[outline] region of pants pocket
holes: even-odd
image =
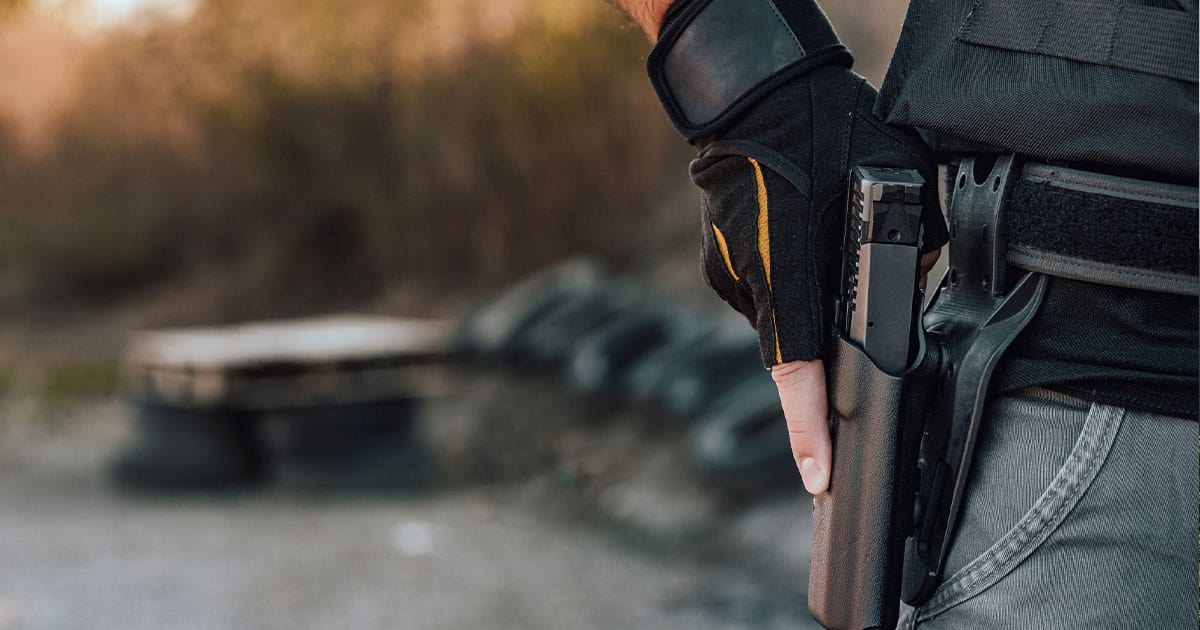
[[[1124,409],[1097,404],[1086,410],[1060,400],[1022,397],[1002,399],[991,406],[988,430],[981,437],[963,516],[947,565],[947,577],[929,601],[918,610],[907,610],[901,626],[925,628],[999,627],[996,620],[1023,618],[1009,597],[991,597],[988,591],[1018,572],[1040,570],[1026,561],[1060,528],[1090,488],[1107,459],[1126,413]],[[1011,623],[1011,627],[1028,627],[1023,621]],[[1067,604],[1042,602],[1046,607]]]

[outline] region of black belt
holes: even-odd
[[[1197,237],[1200,226],[1196,188],[1141,180],[1028,162],[1011,188],[1004,213],[1008,245],[1008,263],[1027,270],[1094,283],[1184,295],[1197,296],[1199,259]]]

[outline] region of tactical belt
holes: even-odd
[[[906,540],[902,598],[912,606],[923,606],[938,586],[960,513],[994,368],[1002,354],[1040,307],[1050,275],[1115,286],[1188,295],[1197,294],[1197,189],[1038,164],[1017,168],[1015,156],[1002,156],[992,161],[976,157],[963,157],[951,186],[949,271],[925,312],[923,324],[930,344],[941,345],[942,363],[937,402],[927,417],[918,463],[919,489],[912,535]]]
[[[1094,283],[1175,294],[1196,296],[1198,284],[1198,209],[1196,188],[1147,181],[1028,162],[1010,188],[1004,218],[1008,244],[1007,259],[1010,264],[1027,270]],[[960,188],[966,181],[954,182]]]

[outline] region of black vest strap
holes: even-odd
[[[1198,49],[1198,16],[1194,13],[1125,3],[1112,0],[978,0],[957,34],[957,39],[966,43],[1063,58],[1091,64],[1151,74],[1197,84]]]

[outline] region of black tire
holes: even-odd
[[[673,364],[667,368],[666,376],[654,393],[653,399],[674,415],[684,420],[696,418],[707,413],[726,395],[746,380],[760,378],[765,374],[756,340],[748,343],[742,339],[732,339],[699,346],[674,358]]]
[[[546,367],[558,366],[570,359],[584,339],[596,331],[624,318],[637,302],[626,292],[606,288],[599,290],[580,294],[561,302],[557,306],[513,338],[510,358]]]
[[[143,403],[136,406],[135,436],[132,443],[117,455],[110,470],[116,482],[126,486],[141,488],[209,488],[230,486],[258,479],[264,468],[260,441],[254,416],[223,409],[193,409]]]
[[[573,384],[581,391],[594,394],[619,392],[630,368],[640,359],[669,342],[678,323],[671,313],[660,310],[630,313],[595,330],[582,341],[568,366],[568,373]]]
[[[497,358],[511,353],[515,340],[541,318],[565,301],[584,293],[593,292],[607,282],[596,265],[586,261],[569,261],[525,278],[474,308],[461,321],[455,335],[454,348],[459,355],[481,358]]]
[[[641,403],[651,402],[679,367],[686,364],[687,357],[696,353],[697,349],[711,342],[718,331],[718,326],[706,318],[687,311],[681,311],[675,314],[671,325],[669,338],[637,357],[627,368],[620,384],[621,393],[626,399]]]
[[[764,489],[796,477],[786,425],[776,389],[769,375],[763,374],[761,378],[747,381],[730,393],[717,408],[700,420],[692,437],[692,453],[695,467],[705,478],[729,488]]]
[[[415,398],[326,406],[292,411],[269,419],[268,433],[273,462],[273,476],[284,485],[308,489],[379,489],[423,486],[432,479],[432,459],[417,427]]]

